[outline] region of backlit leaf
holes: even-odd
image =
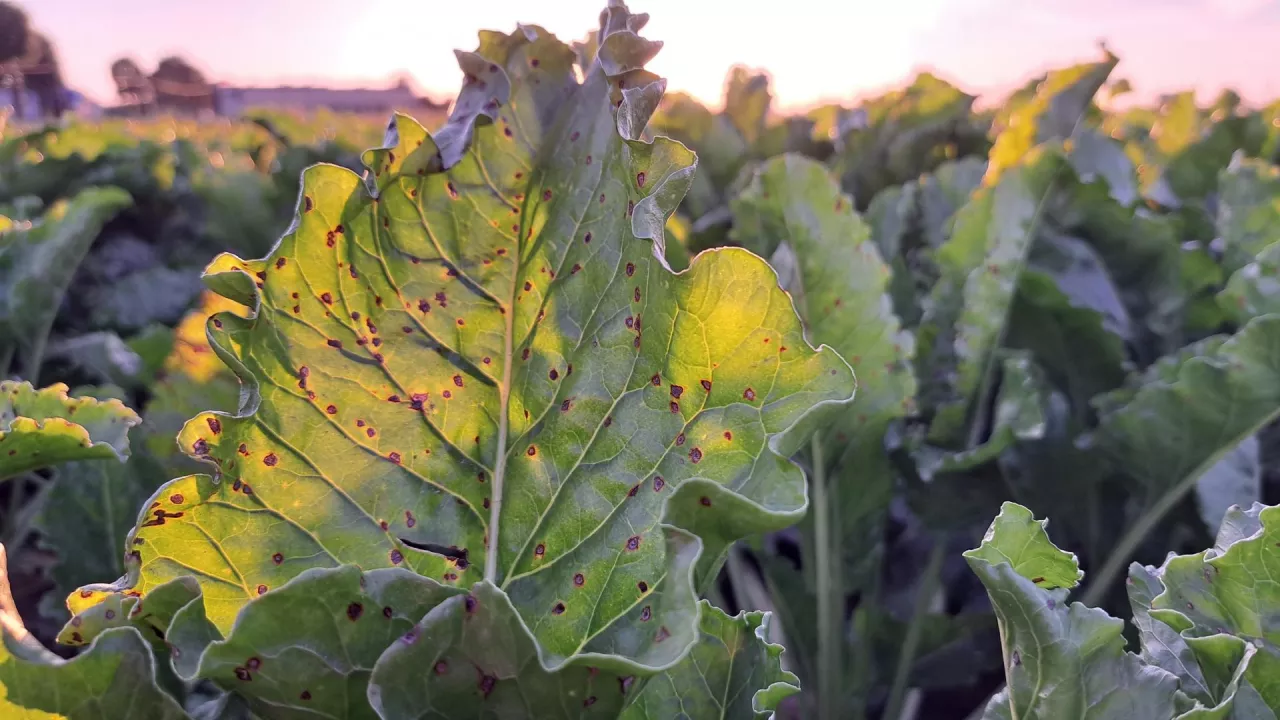
[[[694,583],[707,584],[733,539],[791,524],[805,512],[802,471],[775,450],[813,408],[851,399],[853,374],[833,350],[811,348],[789,299],[764,261],[739,248],[703,253],[679,276],[663,264],[663,226],[689,184],[694,157],[668,139],[638,140],[664,84],[640,68],[658,48],[632,31],[640,19],[616,4],[603,13],[600,49],[579,85],[570,49],[538,27],[482,35],[479,52],[458,54],[467,79],[450,121],[433,136],[408,117],[397,116],[385,147],[365,154],[369,182],[333,165],[306,170],[295,223],[268,257],[253,262],[222,255],[205,273],[211,289],[256,310],[251,318],[222,312],[209,320],[211,344],[247,386],[240,416],[204,412],[184,426],[179,442],[184,450],[219,467],[219,475],[181,477],[158,491],[130,535],[131,566],[119,583],[73,593],[68,604],[84,613],[122,591],[147,595],[173,578],[196,574],[210,625],[225,634],[247,602],[309,569],[354,564],[366,571],[399,566],[457,588],[488,579],[531,632],[540,672],[553,672],[578,657],[603,656],[640,674],[670,665],[694,639]],[[698,541],[706,548],[696,566],[684,553]]]

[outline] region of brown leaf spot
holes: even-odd
[[[396,565],[400,564],[403,560],[403,555],[400,550],[396,549],[390,550],[389,558],[392,564]]]
[[[267,593],[268,589],[266,585],[261,584],[257,586],[257,594],[261,596]]]
[[[703,455],[702,451],[699,448],[695,447],[690,452],[689,456],[692,462],[696,465],[702,459]]]
[[[635,267],[633,263],[628,262],[625,268],[626,275],[629,277],[633,276],[635,271]]]
[[[652,615],[651,606],[644,606],[641,613],[640,618],[642,622],[646,622],[650,620]]]
[[[629,537],[626,543],[626,549],[629,551],[634,551],[638,549],[641,541],[641,536],[637,535]]]
[[[564,613],[566,608],[564,602],[558,602],[552,609],[552,614],[556,615],[560,615]]]
[[[535,548],[534,553],[535,557],[539,559],[543,557],[545,553],[545,544],[539,543]]]
[[[282,554],[278,552],[272,555],[272,560],[274,564],[278,565],[282,564],[284,558]]]
[[[573,580],[575,587],[582,587],[585,583],[585,576],[581,573],[575,573]]]
[[[346,609],[346,614],[350,621],[357,621],[363,613],[363,605],[357,602],[351,602]]]
[[[748,401],[754,401],[756,397],[755,391],[751,387],[747,387],[743,394],[744,399]]]
[[[269,466],[275,466],[278,462],[277,456],[273,453],[269,453],[264,456],[262,461],[264,465]]]
[[[400,453],[392,451],[388,455],[388,459],[392,462],[397,464],[401,464],[401,457]]]
[[[728,441],[732,441],[733,436],[731,431],[726,430],[723,434],[724,438]]]

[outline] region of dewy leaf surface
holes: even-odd
[[[34,227],[6,232],[0,236],[0,348],[7,346],[17,349],[24,374],[34,378],[53,321],[78,266],[106,222],[132,202],[127,192],[115,187],[87,189],[70,200],[55,204]]]
[[[731,617],[704,600],[701,604],[700,639],[687,657],[664,673],[651,679],[620,717],[624,720],[651,720],[719,718],[772,718],[780,701],[799,691],[797,677],[781,668],[782,646],[768,642],[767,636],[770,614],[758,612],[744,613]]]
[[[100,401],[90,397],[70,398],[66,385],[60,383],[38,390],[26,382],[0,381],[0,481],[31,470],[73,460],[114,459],[124,462],[129,456],[128,430],[140,422],[140,418],[117,399]]]
[[[1053,546],[1043,528],[1024,507],[1006,502],[978,548],[965,552],[966,559],[987,590],[999,622],[1008,686],[988,704],[985,717],[1054,720],[1065,718],[1167,720],[1173,716],[1177,678],[1125,651],[1122,622],[1100,610],[1066,602],[1067,591],[1081,578],[1074,556]]]
[[[505,594],[535,638],[540,663],[550,671],[579,654],[613,657],[642,669],[665,667],[692,641],[695,616],[687,535],[674,548],[665,519],[698,536],[706,549],[697,577],[708,577],[730,541],[795,522],[806,508],[803,474],[774,448],[812,408],[852,397],[852,372],[832,349],[811,349],[790,301],[766,263],[740,248],[704,253],[681,275],[672,275],[660,259],[663,227],[692,177],[694,157],[675,141],[637,141],[664,84],[640,68],[659,47],[635,34],[644,20],[613,4],[601,17],[600,49],[579,85],[570,48],[531,25],[511,35],[483,33],[479,52],[458,54],[467,79],[449,122],[432,137],[408,117],[397,117],[385,148],[365,154],[372,197],[356,174],[330,165],[306,170],[295,223],[268,257],[252,262],[221,256],[206,271],[212,289],[257,310],[253,318],[216,314],[208,326],[213,347],[249,386],[240,417],[205,412],[185,425],[179,445],[220,468],[220,478],[184,477],[159,490],[129,539],[135,562],[115,590],[145,593],[174,577],[194,574],[202,588],[208,620],[224,633],[245,602],[314,566],[406,567],[442,583],[466,587],[486,577]],[[686,597],[666,614],[645,615],[646,597]]]
[[[154,660],[149,649],[135,629],[117,628],[100,636],[86,652],[71,660],[64,660],[47,651],[29,635],[16,611],[10,589],[5,550],[0,545],[0,717],[36,720],[97,720],[110,717],[127,717],[142,720],[175,720],[188,717],[173,699],[156,685]]]

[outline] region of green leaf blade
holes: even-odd
[[[117,400],[100,401],[93,398],[70,398],[66,385],[60,383],[38,390],[26,382],[2,381],[0,385],[0,481],[31,470],[73,460],[114,459],[123,462],[129,458],[128,430],[142,421],[135,413]]]
[[[676,665],[650,680],[620,716],[624,720],[656,720],[670,718],[772,718],[781,701],[799,691],[798,681],[794,675],[782,669],[779,661],[784,648],[766,641],[770,614],[758,612],[744,613],[732,618],[705,600],[701,602],[700,639],[688,655]]]
[[[256,310],[251,317],[215,314],[208,328],[214,350],[246,384],[239,417],[205,412],[185,425],[178,443],[190,455],[219,467],[219,475],[183,477],[158,490],[130,536],[130,570],[120,582],[70,599],[73,610],[87,612],[109,592],[149,593],[178,576],[196,575],[210,624],[225,633],[243,605],[310,569],[355,564],[366,570],[402,566],[448,586],[465,587],[491,577],[535,635],[539,663],[549,673],[581,655],[601,655],[648,672],[677,660],[694,633],[694,578],[706,576],[728,543],[744,534],[783,527],[802,516],[806,501],[802,471],[778,452],[812,408],[850,400],[854,377],[834,350],[809,346],[793,307],[767,263],[739,248],[703,253],[682,274],[672,275],[662,261],[663,226],[689,184],[694,157],[675,141],[636,141],[663,83],[640,68],[656,47],[633,33],[624,7],[605,11],[598,61],[577,84],[568,48],[538,28],[482,36],[481,51],[458,56],[468,79],[449,123],[433,136],[401,115],[385,147],[367,154],[369,188],[354,173],[329,165],[306,170],[295,223],[268,257],[254,262],[221,255],[205,273],[211,289]],[[645,618],[643,608],[651,595],[670,599]]]
[[[1008,691],[996,697],[987,708],[986,717],[1049,718],[1069,717],[1166,719],[1174,716],[1175,676],[1148,664],[1124,650],[1123,622],[1100,610],[1066,602],[1067,591],[1082,577],[1073,555],[1057,549],[1049,540],[1042,521],[1036,521],[1026,508],[1006,502],[978,548],[965,552],[965,558],[989,592],[1000,626]]]

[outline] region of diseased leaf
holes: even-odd
[[[620,716],[624,720],[665,720],[672,718],[695,720],[702,718],[772,718],[780,701],[799,691],[797,677],[781,668],[782,646],[770,643],[767,638],[770,614],[758,612],[742,613],[732,618],[703,599],[700,604],[701,613],[699,642],[681,662],[649,681]]]
[[[173,699],[156,685],[154,658],[136,630],[129,628],[114,629],[102,635],[82,654],[71,660],[64,660],[47,651],[28,633],[16,611],[10,589],[5,551],[0,545],[0,717],[37,720],[93,720],[119,716],[121,711],[138,720],[176,720],[188,717]]]
[[[350,718],[377,718],[365,695],[370,676],[383,652],[413,630],[418,620],[448,598],[460,595],[464,592],[396,567],[363,572],[351,565],[337,568],[306,570],[285,585],[247,604],[226,639],[215,637],[199,657],[195,678],[212,680],[222,688],[235,691],[259,718],[272,718],[311,714]],[[175,620],[174,630],[181,634],[191,621]],[[474,677],[477,667],[458,668]],[[391,717],[421,716],[416,711]],[[419,669],[431,673],[431,663]]]
[[[1219,181],[1220,190],[1216,223],[1216,230],[1223,243],[1224,265],[1228,271],[1235,271],[1252,262],[1271,245],[1280,241],[1280,167],[1255,159],[1248,159],[1237,153],[1228,168],[1222,171]]]
[[[6,232],[0,236],[0,347],[16,348],[23,371],[32,378],[37,374],[45,343],[55,316],[77,268],[105,223],[132,202],[128,194],[119,188],[107,187],[86,190],[71,200],[57,203],[31,228]]]
[[[89,397],[69,398],[67,386],[60,382],[38,391],[26,382],[0,381],[0,481],[28,471],[69,461],[111,458],[124,462],[129,456],[128,430],[140,422],[140,417],[118,400],[100,401]]]
[[[824,417],[822,434],[833,441],[832,448],[859,444],[861,437],[878,446],[886,423],[910,410],[915,384],[909,365],[913,351],[912,337],[902,330],[885,292],[888,271],[870,238],[870,230],[821,164],[796,155],[785,155],[768,162],[757,172],[747,190],[734,201],[734,240],[764,256],[772,256],[782,241],[794,252],[797,272],[788,286],[814,340],[829,345],[849,359],[863,388],[849,407],[841,407]]]
[[[664,84],[640,68],[658,48],[633,32],[643,21],[616,4],[603,12],[600,48],[581,85],[575,78],[572,50],[538,28],[482,36],[479,52],[458,54],[468,79],[449,122],[434,136],[405,116],[397,116],[386,147],[365,154],[369,183],[334,165],[307,169],[293,226],[266,259],[216,258],[205,275],[212,289],[256,310],[250,318],[222,312],[209,320],[213,348],[247,385],[239,416],[204,413],[187,423],[178,439],[183,450],[218,467],[219,475],[180,477],[158,491],[130,535],[128,574],[113,586],[88,587],[68,600],[82,614],[124,592],[148,595],[172,579],[196,574],[209,624],[225,634],[248,601],[313,567],[407,568],[447,586],[468,587],[484,578],[505,596],[532,636],[540,672],[551,673],[584,656],[646,674],[677,661],[695,637],[695,587],[708,583],[731,541],[791,524],[805,512],[804,475],[776,449],[788,446],[788,434],[813,408],[851,399],[853,373],[831,348],[811,349],[793,308],[767,264],[740,248],[702,254],[679,276],[663,265],[663,226],[689,184],[694,157],[673,140],[638,141]],[[705,550],[694,568],[688,537],[667,523],[696,535]]]
[[[983,717],[1041,718],[1045,720],[1067,717],[1167,720],[1175,715],[1174,702],[1177,678],[1125,651],[1122,621],[1077,603],[1066,604],[1067,593],[1083,577],[1073,555],[1057,549],[1026,508],[1006,502],[978,548],[966,552],[964,557],[987,589],[1000,626],[1008,688],[991,700]]]
[[[507,595],[486,582],[476,585],[470,594],[452,597],[439,604],[401,637],[379,659],[370,677],[368,697],[372,708],[383,718],[419,717],[432,718],[455,718],[463,707],[488,717],[616,718],[623,707],[640,689],[640,679],[614,659],[576,660],[551,674],[539,662],[536,642]],[[660,622],[655,615],[649,622]]]

